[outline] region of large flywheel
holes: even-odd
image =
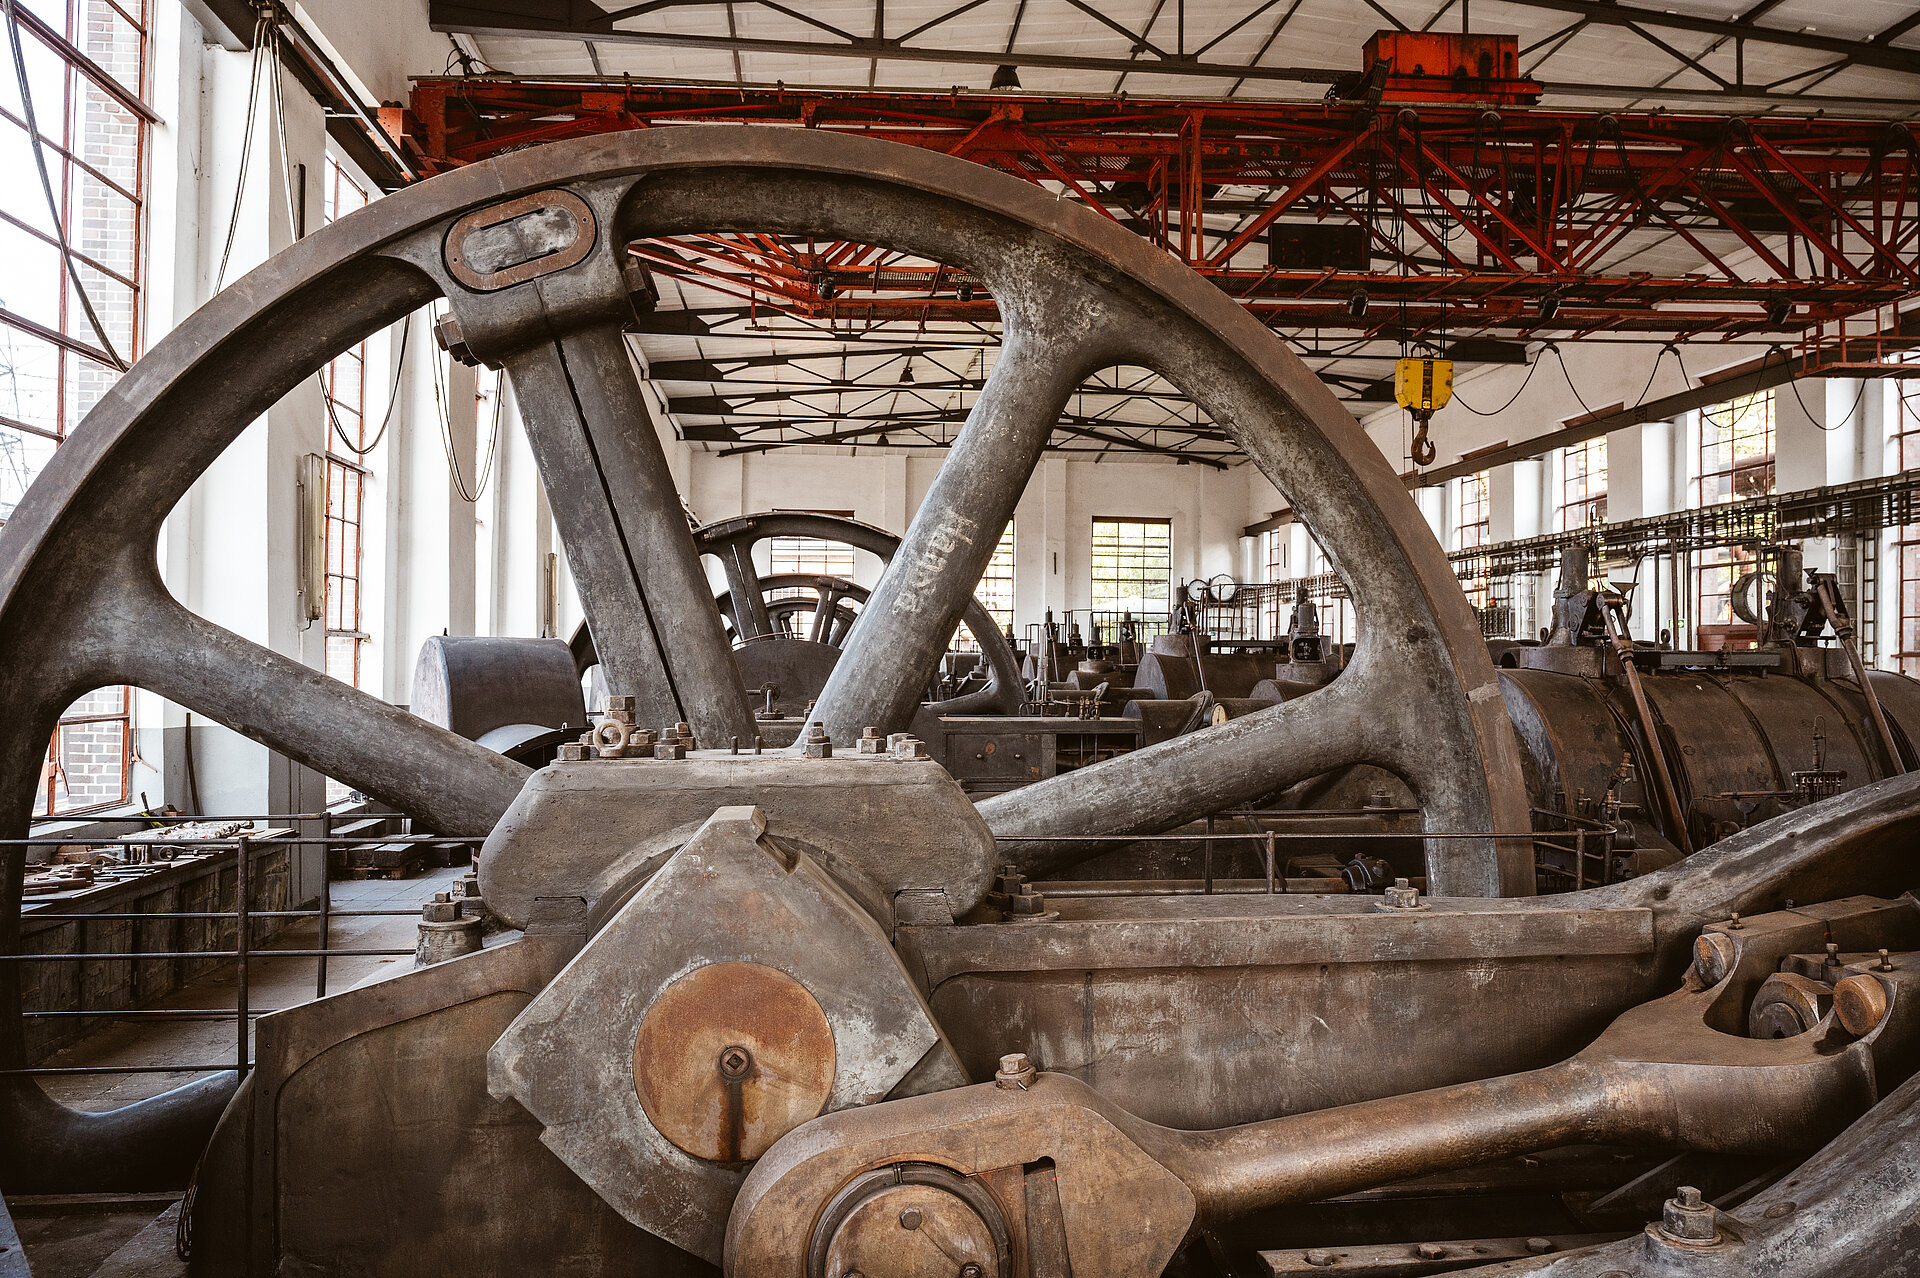
[[[1000,306],[1004,342],[990,377],[820,696],[818,713],[836,740],[907,724],[1072,393],[1092,372],[1121,363],[1153,369],[1190,396],[1288,496],[1347,584],[1359,621],[1359,646],[1347,671],[1326,689],[1223,726],[988,800],[979,809],[997,833],[1032,835],[1158,830],[1350,763],[1377,763],[1407,781],[1432,832],[1518,832],[1528,818],[1515,741],[1473,616],[1439,545],[1391,467],[1329,390],[1267,328],[1189,269],[1114,223],[1018,179],[912,147],[798,130],[684,127],[585,139],[509,154],[400,192],[317,231],[249,274],[180,324],[102,398],[0,531],[0,835],[25,836],[46,741],[64,707],[95,686],[134,683],[453,834],[483,834],[522,790],[527,769],[193,614],[170,593],[156,566],[160,526],[191,486],[251,422],[345,348],[443,298],[449,349],[507,370],[613,692],[638,696],[648,720],[686,719],[703,741],[751,738],[754,719],[623,336],[646,284],[626,245],[660,235],[744,231],[864,241],[946,262],[982,281]],[[136,1117],[67,1115],[17,1077],[6,1082],[2,1165],[32,1141],[38,1157],[89,1166],[107,1149],[86,1134]],[[1531,852],[1524,840],[1452,839],[1428,851],[1434,893],[1487,896],[1531,891]],[[0,1069],[24,1064],[15,963],[0,972]],[[18,953],[22,858],[6,855],[0,951]]]
[[[756,567],[755,548],[776,538],[804,538],[850,546],[890,565],[902,539],[882,528],[847,517],[810,512],[776,511],[727,519],[695,529],[694,542],[700,555],[720,563],[727,586],[716,597],[741,681],[750,692],[772,685],[775,707],[796,716],[819,695],[847,642],[871,591],[849,579],[831,574],[783,573],[764,577]],[[983,602],[969,597],[962,621],[978,645],[987,676],[983,687],[923,704],[925,714],[1013,713],[1024,699],[1018,660]],[[598,661],[589,626],[583,624],[572,643],[581,670]]]

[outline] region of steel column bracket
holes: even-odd
[[[499,1038],[488,1057],[489,1089],[496,1098],[512,1097],[545,1125],[542,1141],[629,1222],[717,1263],[730,1206],[752,1160],[786,1132],[815,1116],[881,1101],[912,1077],[933,1088],[965,1081],[928,1010],[877,924],[798,846],[769,834],[766,812],[744,806],[722,808],[637,893]]]

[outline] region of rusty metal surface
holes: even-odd
[[[487,1096],[484,1050],[577,950],[582,937],[563,931],[528,937],[260,1019],[256,1067],[202,1169],[194,1210],[195,1274],[344,1273],[401,1278],[432,1272],[490,1272],[503,1254],[536,1254],[553,1267],[611,1274],[696,1274],[698,1262],[623,1221],[538,1142],[538,1127],[519,1106]]]
[[[1158,1272],[1155,1237],[1128,1238],[1119,1204],[1134,1179],[1146,1190],[1167,1170],[1189,1189],[1200,1221],[1219,1222],[1276,1204],[1301,1203],[1515,1153],[1574,1144],[1645,1144],[1718,1152],[1760,1153],[1815,1146],[1856,1119],[1920,1061],[1920,978],[1907,975],[1907,955],[1854,974],[1884,993],[1874,1020],[1842,1030],[1829,1018],[1810,1033],[1770,1040],[1740,1037],[1719,1028],[1730,1016],[1744,1017],[1750,987],[1788,958],[1802,930],[1798,918],[1763,916],[1737,940],[1734,965],[1713,984],[1691,973],[1678,991],[1625,1011],[1590,1045],[1568,1060],[1542,1069],[1207,1132],[1182,1132],[1147,1123],[1075,1079],[1032,1071],[1024,1055],[1005,1057],[994,1083],[809,1125],[769,1151],[742,1192],[729,1233],[729,1272],[756,1273],[766,1246],[817,1213],[862,1158],[962,1163],[958,1170],[977,1176],[991,1168],[976,1140],[992,1149],[1007,1110],[1029,1109],[1024,1126],[1059,1141],[1046,1119],[1067,1112],[1088,1129],[1094,1113],[1128,1138],[1121,1151],[1145,1153],[1156,1168],[1109,1158],[1107,1195],[1117,1208],[1097,1227],[1112,1244],[1139,1248],[1136,1272]],[[1652,1237],[1711,1243],[1719,1236],[1712,1209],[1684,1190]],[[1907,943],[1920,937],[1920,919],[1907,907],[1898,912]],[[1074,1168],[1078,1150],[1047,1150],[1062,1175]],[[1069,1253],[1087,1241],[1083,1221],[1067,1219]],[[1832,933],[1849,941],[1847,922],[1835,920]],[[944,1125],[928,1118],[944,1107],[954,1118]]]
[[[488,1051],[490,1090],[515,1099],[543,1124],[542,1141],[626,1219],[697,1255],[718,1261],[728,1212],[754,1144],[797,1126],[821,1070],[832,1084],[818,1104],[830,1112],[884,1100],[927,1056],[946,1052],[932,1019],[878,926],[809,856],[782,841],[757,807],[722,807],[599,931],[563,973],[534,999]],[[647,1054],[669,1069],[655,1085],[635,1077]],[[741,979],[740,971],[681,981],[719,965],[775,969]],[[665,999],[664,1028],[656,1055],[645,1027]],[[787,1071],[780,1085],[748,1081],[756,1068]],[[806,1005],[817,1007],[831,1031],[823,1039]],[[664,1133],[648,1116],[657,1107],[674,1129]],[[688,1085],[703,1067],[717,1084]]]
[[[656,1129],[683,1152],[711,1161],[732,1163],[757,1159],[776,1139],[822,1111],[832,1092],[836,1062],[832,1027],[817,1001],[790,975],[760,963],[722,962],[695,968],[663,989],[642,1020],[632,1053],[632,1079],[645,1113]]]

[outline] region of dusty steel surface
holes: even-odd
[[[543,897],[568,896],[587,901],[597,920],[604,920],[720,807],[751,802],[763,809],[776,832],[807,848],[870,915],[891,932],[897,895],[907,889],[937,897],[947,918],[976,906],[988,890],[995,861],[993,838],[958,784],[934,763],[858,753],[853,742],[842,741],[842,751],[827,759],[702,749],[679,760],[647,759],[558,763],[537,773],[482,846],[479,874],[489,910],[517,926],[525,923]]]
[[[879,926],[804,852],[780,840],[780,826],[754,807],[722,807],[617,913],[558,978],[532,1001],[489,1051],[489,1088],[501,1099],[512,1097],[545,1126],[541,1140],[626,1219],[696,1254],[718,1261],[729,1208],[747,1162],[763,1146],[817,1113],[873,1104],[893,1093],[914,1071],[937,1068],[950,1052]],[[965,1079],[948,1059],[942,1086]]]
[[[656,1129],[682,1151],[713,1162],[756,1160],[776,1139],[822,1111],[832,1091],[836,1063],[832,1025],[816,1000],[791,976],[760,963],[722,962],[695,968],[663,989],[642,1020],[632,1052],[632,1078],[643,1109]]]
[[[422,645],[416,661],[408,707],[413,714],[475,742],[498,728],[525,725],[584,730],[588,721],[580,684],[567,643],[557,639],[503,638],[484,636],[430,636]]]
[[[1853,974],[1882,992],[1874,1018],[1844,1028],[1829,1017],[1804,1034],[1774,1040],[1739,1037],[1720,1028],[1729,1018],[1744,1019],[1751,987],[1789,956],[1803,930],[1797,917],[1761,916],[1741,939],[1734,967],[1713,984],[1692,973],[1679,991],[1627,1011],[1572,1059],[1542,1069],[1214,1131],[1179,1131],[1148,1124],[1076,1079],[1006,1070],[995,1083],[814,1122],[771,1150],[744,1184],[729,1233],[729,1272],[757,1273],[769,1239],[788,1234],[840,1191],[849,1169],[889,1151],[895,1160],[946,1163],[977,1177],[1008,1159],[996,1142],[1012,1129],[1052,1135],[1049,1119],[1065,1110],[1083,1128],[1096,1113],[1153,1163],[1151,1172],[1112,1156],[1097,1169],[1075,1166],[1083,1151],[1065,1148],[1024,1151],[1023,1164],[1048,1156],[1061,1171],[1101,1177],[1117,1206],[1135,1179],[1144,1198],[1170,1170],[1190,1192],[1199,1219],[1219,1222],[1274,1204],[1303,1203],[1507,1154],[1573,1144],[1647,1144],[1707,1151],[1764,1153],[1816,1146],[1865,1112],[1920,1060],[1920,1002],[1900,955],[1885,971],[1877,964]],[[1115,1210],[1098,1227],[1110,1244],[1136,1247],[1136,1272],[1158,1272],[1158,1238],[1149,1231],[1129,1238],[1130,1216]],[[1668,1213],[1667,1229],[1689,1242],[1715,1241],[1712,1214],[1696,1197]],[[1900,912],[1907,937],[1920,936],[1920,923],[1908,903]],[[1068,1221],[1069,1252],[1086,1241],[1080,1222]]]

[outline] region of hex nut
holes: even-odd
[[[578,743],[565,743],[560,746],[558,752],[558,761],[571,762],[583,761],[586,757],[587,748]]]
[[[677,740],[662,740],[654,747],[654,758],[664,760],[684,760],[686,756],[686,746]]]
[[[1531,1255],[1542,1255],[1549,1254],[1557,1250],[1557,1244],[1550,1238],[1536,1236],[1525,1239],[1525,1247]]]
[[[1324,1249],[1315,1248],[1307,1250],[1303,1253],[1303,1257],[1307,1264],[1317,1267],[1329,1267],[1336,1263],[1338,1258],[1337,1253]]]
[[[1030,1059],[1025,1053],[1011,1053],[1001,1057],[995,1077],[996,1086],[1002,1089],[1015,1090],[1025,1090],[1033,1080],[1037,1072]]]
[[[1375,905],[1377,909],[1387,912],[1396,912],[1406,910],[1419,910],[1429,908],[1421,901],[1419,889],[1412,887],[1409,880],[1405,878],[1396,878],[1393,885],[1382,890],[1382,900]]]
[[[1699,1190],[1691,1186],[1680,1186],[1675,1196],[1664,1203],[1660,1229],[1670,1240],[1694,1244],[1714,1242],[1718,1238],[1717,1211],[1712,1205],[1704,1201]]]
[[[1419,1244],[1415,1251],[1419,1258],[1425,1260],[1438,1260],[1446,1258],[1447,1252],[1445,1247],[1436,1243],[1429,1242]]]

